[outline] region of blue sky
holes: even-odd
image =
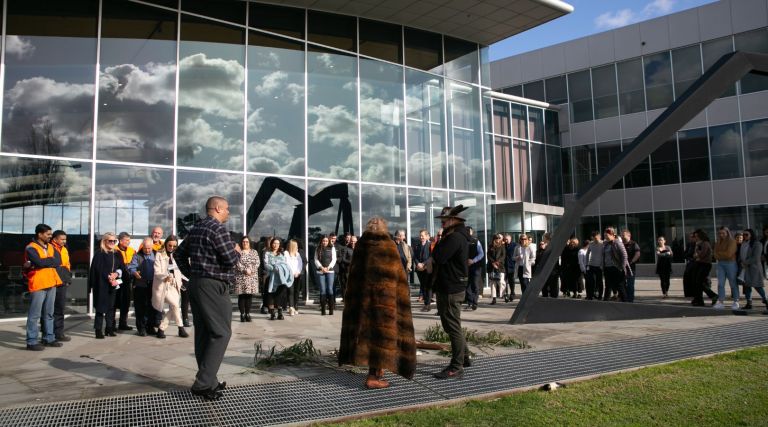
[[[533,29],[501,41],[490,46],[490,60],[495,60],[586,36],[687,9],[716,1],[714,0],[563,0],[574,7],[574,12]]]

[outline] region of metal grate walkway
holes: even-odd
[[[746,347],[768,344],[768,319],[690,331],[682,331],[596,344],[479,358],[461,380],[436,380],[431,375],[442,368],[442,364],[420,364],[412,382],[390,374],[391,388],[380,390],[365,390],[362,386],[364,376],[341,371],[308,378],[273,383],[230,387],[226,390],[224,398],[217,402],[205,402],[185,390],[55,403],[0,410],[0,426],[95,426],[252,426],[300,423],[466,398],[576,378],[728,351]]]

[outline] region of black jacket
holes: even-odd
[[[451,294],[465,291],[468,274],[467,260],[469,259],[469,245],[470,237],[465,224],[461,223],[445,231],[443,237],[436,245],[432,253],[432,257],[435,264],[436,275],[435,276],[435,291],[444,293]]]

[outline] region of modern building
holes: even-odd
[[[183,238],[194,221],[202,216],[205,198],[218,193],[230,201],[231,218],[227,225],[233,235],[296,237],[310,247],[323,233],[360,233],[365,222],[374,215],[386,217],[392,230],[403,229],[415,237],[420,229],[436,230],[435,214],[446,204],[470,205],[469,220],[482,237],[494,228],[495,184],[487,45],[571,12],[572,7],[558,0],[348,1],[318,0],[285,0],[272,4],[234,0],[3,0],[2,5],[0,175],[0,317],[25,317],[27,300],[21,271],[23,249],[38,222],[67,231],[75,279],[69,291],[73,310],[86,311],[88,266],[99,236],[108,231],[126,231],[141,239],[156,225]],[[556,117],[543,104],[500,95],[497,102],[510,112],[523,110],[532,130],[515,144],[531,145],[532,174],[538,177],[542,142],[560,159]],[[516,189],[519,203],[532,194],[531,204],[505,207],[552,213],[544,204],[561,200],[560,186],[553,181],[550,188],[538,181]],[[508,168],[501,175],[512,179]]]
[[[534,155],[531,172],[534,180],[533,202],[543,200],[544,176],[551,178],[553,172],[563,171],[563,191],[566,204],[594,177],[608,166],[614,158],[722,55],[737,50],[768,53],[768,3],[764,0],[721,0],[703,6],[503,59],[491,64],[491,86],[503,93],[537,100],[559,106],[560,154],[553,147]],[[648,158],[587,209],[578,233],[582,238],[607,226],[628,227],[642,248],[641,262],[647,263],[640,274],[653,274],[655,237],[663,234],[671,242],[676,262],[683,261],[686,234],[700,227],[713,237],[716,227],[726,226],[735,231],[752,228],[761,236],[768,222],[768,77],[748,75],[727,91]],[[513,119],[511,128],[506,124],[494,127],[497,168],[515,167],[517,137],[525,119]],[[517,195],[497,187],[498,201],[514,200]],[[494,104],[494,114],[505,107]],[[506,157],[498,155],[499,151],[513,153]]]

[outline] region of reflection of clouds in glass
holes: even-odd
[[[382,143],[377,143],[373,144],[363,144],[362,148],[362,152],[368,154],[363,157],[362,180],[364,181],[379,182],[383,181],[392,182],[400,182],[399,172],[397,176],[392,176],[399,171],[394,170],[400,168],[400,163],[399,159],[404,159],[404,150],[393,146]]]
[[[327,178],[333,178],[349,180],[357,180],[357,172],[358,156],[357,151],[351,153],[344,159],[339,159],[339,161],[331,165],[330,166],[328,171],[322,171],[309,167],[308,172],[309,176]]]
[[[143,69],[133,64],[124,64],[105,68],[100,77],[100,98],[104,94],[109,94],[119,101],[137,101],[149,105],[160,103],[172,104],[174,99],[175,85],[175,66],[171,63],[147,63]],[[103,99],[99,99],[102,103],[107,102]]]
[[[226,198],[229,202],[232,215],[239,215],[241,210],[241,197],[235,196],[242,193],[242,176],[238,175],[222,174],[200,174],[203,178],[208,177],[210,180],[178,184],[176,195],[178,216],[185,215],[191,213],[205,214],[204,204],[208,198],[215,195],[220,195]],[[230,222],[230,228],[239,228],[241,225],[235,225]]]
[[[227,60],[219,58],[208,58],[205,53],[199,53],[182,58],[179,62],[180,78],[180,85],[183,89],[179,95],[179,106],[197,109],[209,114],[234,120],[241,120],[243,113],[243,93],[241,87],[244,81],[245,71],[243,66],[236,60]]]
[[[178,128],[179,140],[189,141],[187,143],[178,147],[179,156],[185,158],[196,157],[202,153],[204,149],[208,149],[212,150],[208,163],[217,167],[225,167],[235,169],[241,168],[243,157],[241,152],[242,148],[242,140],[225,136],[223,132],[213,128],[208,122],[201,117],[193,117],[185,118],[179,123]],[[241,154],[232,156],[231,152],[236,152]],[[220,153],[226,158],[220,158]]]
[[[288,73],[281,71],[275,71],[262,77],[260,84],[256,85],[254,89],[255,94],[261,97],[275,97],[285,94],[292,104],[297,105],[303,101],[304,89],[302,85],[294,83],[286,83],[290,77]]]
[[[12,123],[17,114],[22,117],[26,115],[35,116],[31,127],[38,133],[46,137],[50,133],[54,140],[64,146],[72,145],[77,146],[90,140],[89,123],[83,123],[72,120],[72,112],[87,112],[93,110],[94,84],[77,84],[57,81],[43,77],[34,77],[17,81],[11,89],[6,92],[6,106],[8,110],[7,123]]]
[[[21,60],[32,56],[36,49],[29,38],[26,38],[15,35],[8,35],[6,38],[5,50],[7,55],[15,56],[17,59]]]
[[[264,127],[267,123],[262,116],[264,109],[260,107],[252,111],[249,115],[247,119],[248,133],[257,133],[261,132]]]
[[[346,148],[353,149],[357,148],[357,125],[355,115],[342,105],[338,105],[331,107],[323,105],[309,107],[308,114],[312,123],[308,129],[310,136],[310,140],[314,143],[327,144],[335,148]]]
[[[252,170],[267,173],[273,173],[289,175],[304,175],[304,157],[293,158],[287,143],[281,139],[270,138],[263,141],[249,141],[249,170]]]

